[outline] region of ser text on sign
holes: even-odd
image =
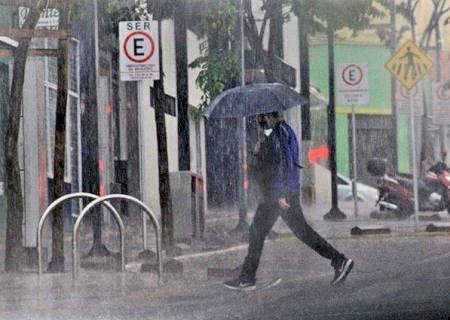
[[[156,21],[127,21],[119,23],[120,79],[124,81],[155,80],[159,80],[159,59],[158,26]]]

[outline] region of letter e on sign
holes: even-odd
[[[141,21],[119,22],[119,39],[120,61],[120,80],[125,81],[154,80],[159,79],[159,53],[157,39],[158,41],[158,27],[156,21],[147,21],[144,26]]]
[[[340,64],[337,69],[336,80],[337,78],[337,87],[338,103],[341,105],[367,105],[369,101],[368,75],[366,63],[352,63],[348,64]]]

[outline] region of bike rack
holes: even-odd
[[[94,194],[88,193],[81,192],[77,193],[72,193],[61,197],[56,200],[49,205],[41,217],[39,221],[37,232],[37,240],[38,262],[38,274],[41,275],[42,273],[41,245],[42,239],[42,230],[45,222],[47,218],[50,213],[54,208],[67,200],[75,198],[88,198],[96,200],[100,199],[100,197]],[[125,271],[125,265],[124,242],[124,225],[122,220],[119,214],[113,206],[108,202],[105,203],[105,205],[112,213],[119,226],[120,236],[121,263],[121,268],[122,272]]]
[[[78,273],[78,253],[77,255],[78,239],[77,241],[79,227],[85,215],[95,206],[104,202],[108,200],[117,199],[128,200],[141,207],[147,214],[152,222],[156,232],[156,249],[157,253],[158,275],[158,280],[161,284],[162,272],[162,261],[160,240],[161,238],[161,229],[158,221],[152,212],[144,203],[137,199],[133,197],[127,195],[119,194],[112,194],[97,199],[89,203],[82,211],[76,221],[74,226],[73,233],[73,279],[77,279]]]

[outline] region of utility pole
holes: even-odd
[[[436,61],[436,79],[437,83],[442,81],[441,58],[441,50],[442,52],[441,43],[441,35],[439,26],[439,22],[435,27],[435,31]],[[440,127],[440,133],[441,161],[445,161],[446,154],[447,138],[447,129],[446,125],[441,124]]]
[[[325,220],[341,220],[346,219],[346,215],[338,208],[337,189],[337,174],[336,151],[336,132],[335,109],[335,87],[334,44],[334,29],[328,20],[327,33],[328,49],[329,97],[329,102],[327,110],[328,131],[329,164],[331,175],[332,208],[324,217]]]
[[[306,99],[306,103],[301,108],[301,126],[302,148],[301,155],[302,159],[307,159],[307,155],[312,146],[311,135],[311,123],[310,100],[310,76],[308,26],[303,15],[299,14],[297,26],[299,35],[299,64],[300,92]],[[313,202],[315,198],[314,179],[314,170],[313,166],[305,166],[302,171],[302,191],[301,189],[302,200],[305,204]],[[303,3],[299,1],[300,11],[304,10]]]
[[[231,234],[247,234],[249,229],[248,218],[248,177],[247,154],[247,138],[246,129],[247,121],[245,116],[243,119],[238,119],[239,141],[238,153],[239,165],[239,179],[238,184],[239,188],[238,203],[238,213],[239,219],[238,224],[231,232]],[[241,86],[245,86],[245,54],[244,41],[245,37],[244,32],[244,1],[240,0],[239,23],[239,39],[237,47],[238,50],[241,72],[241,76],[240,78]]]

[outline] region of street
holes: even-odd
[[[206,279],[206,267],[235,267],[241,262],[246,251],[245,246],[220,254],[189,257],[183,259],[185,271],[182,278],[169,276],[159,288],[155,274],[136,273],[80,272],[80,278],[75,282],[71,279],[71,274],[55,275],[44,274],[40,279],[35,273],[7,277],[1,274],[0,319],[196,319],[448,319],[450,315],[450,254],[448,250],[449,236],[387,236],[352,237],[336,237],[329,240],[355,261],[355,267],[345,283],[337,288],[329,285],[333,272],[327,261],[318,256],[293,237],[267,242],[258,274],[259,279],[282,277],[284,282],[274,288],[253,292],[239,292],[228,290],[222,286],[223,279]]]

